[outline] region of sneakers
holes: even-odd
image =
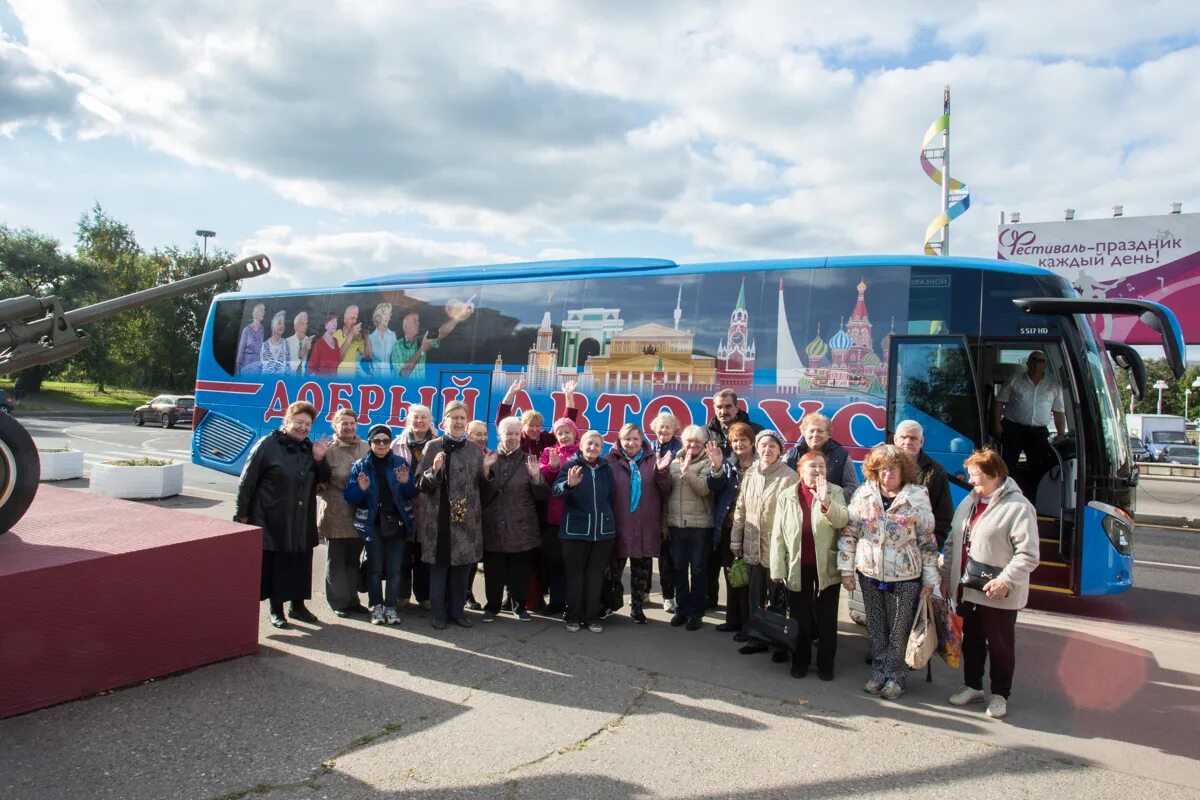
[[[381,605],[377,605],[372,609],[370,622],[374,625],[380,625],[385,624],[386,616],[384,606]]]
[[[386,608],[384,612],[384,622],[389,625],[398,625],[401,621],[396,609],[392,608]]]
[[[527,610],[523,608],[519,608],[515,613],[517,620],[524,622],[528,622],[532,620],[532,616]]]
[[[675,614],[677,610],[677,606],[674,599],[669,598],[664,601],[664,611],[669,614]]]
[[[991,718],[998,719],[1005,717],[1007,713],[1007,699],[998,695],[992,695],[986,710],[986,714]]]
[[[587,629],[592,633],[598,634],[603,632],[603,625],[598,621],[593,621],[587,625]]]
[[[575,621],[569,621],[565,623],[566,630],[571,633],[578,632],[582,627],[580,623]]]
[[[886,684],[882,681],[873,679],[869,679],[863,686],[863,691],[869,694],[876,695],[880,693]]]
[[[954,706],[963,706],[976,703],[982,703],[986,700],[984,691],[966,686],[964,686],[950,696],[948,702]]]
[[[641,606],[639,605],[632,605],[630,615],[634,622],[638,624],[646,624],[647,618]]]
[[[497,616],[496,613],[489,610],[485,610],[480,620],[484,623],[491,623],[495,621]]]
[[[474,611],[478,611],[482,609],[481,604],[476,601],[473,595],[468,594],[465,604],[466,609]]]
[[[883,699],[893,701],[898,699],[904,692],[904,687],[894,680],[888,680],[878,695]]]

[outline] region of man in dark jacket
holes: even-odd
[[[739,421],[750,425],[756,435],[763,430],[763,426],[750,421],[747,413],[739,409],[737,393],[733,389],[725,388],[715,393],[713,399],[714,417],[707,427],[713,440],[722,448],[723,454],[727,459],[730,455],[730,449],[727,438],[729,427]]]
[[[805,415],[801,422],[800,429],[803,439],[786,453],[785,460],[789,467],[795,470],[801,456],[810,450],[816,450],[825,454],[827,465],[827,482],[842,488],[847,504],[859,484],[857,472],[846,448],[831,438],[831,421],[823,415],[815,412]]]
[[[901,449],[913,456],[917,462],[922,483],[928,490],[935,520],[934,533],[940,550],[949,534],[954,513],[948,477],[943,467],[923,452],[923,427],[914,420],[904,420],[897,425],[893,442]]]

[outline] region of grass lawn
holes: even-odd
[[[94,384],[53,381],[45,381],[40,392],[24,396],[17,407],[19,412],[58,411],[77,409],[123,411],[131,411],[137,406],[145,403],[159,393],[132,389],[109,388],[102,394],[97,392]],[[0,382],[4,388],[12,389],[12,380]]]

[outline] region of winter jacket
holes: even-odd
[[[557,439],[551,431],[544,430],[535,438],[531,438],[522,430],[519,446],[522,452],[539,456],[543,450],[557,444]],[[494,421],[497,425],[504,419],[512,415],[513,409],[511,404],[499,403]],[[577,408],[572,407],[566,410],[566,418],[577,421],[579,412]]]
[[[713,529],[714,541],[719,543],[722,536],[722,530],[727,518],[732,525],[736,502],[739,492],[742,476],[736,465],[737,457],[732,455],[723,461],[719,472],[715,475],[710,472],[707,481],[710,491],[714,498],[714,524]],[[747,470],[754,466],[753,460]]]
[[[329,469],[324,461],[314,461],[311,440],[296,441],[280,429],[261,438],[248,456],[239,484],[235,517],[249,519],[250,523],[262,527],[264,551],[298,553],[316,548],[317,540],[315,484],[329,481]]]
[[[925,586],[936,586],[938,576],[936,541],[932,535],[934,520],[927,491],[919,484],[907,484],[901,488],[888,509],[884,510],[878,484],[868,480],[856,491],[849,505],[849,521],[839,540],[838,569],[844,575],[852,575],[856,570],[865,576],[887,583],[920,578]]]
[[[371,453],[353,463],[343,495],[345,502],[355,507],[354,527],[359,538],[369,542],[376,532],[376,517],[379,509],[381,489],[378,485]],[[404,529],[401,533],[406,537],[414,531],[415,527],[410,501],[418,495],[416,470],[401,456],[389,452],[386,470],[388,490],[399,513]],[[402,483],[396,478],[395,471],[403,467],[409,468],[409,479]],[[370,482],[365,491],[358,484],[358,474],[365,474]]]
[[[539,465],[546,483],[552,486],[560,476],[566,464],[578,452],[578,444],[563,446],[555,444],[544,448],[539,456]],[[561,524],[564,505],[562,498],[552,493],[547,505],[546,522],[550,525],[557,525]],[[549,456],[551,452],[557,453],[560,460],[560,466],[557,470],[550,464]]]
[[[351,539],[359,537],[354,525],[354,514],[351,504],[347,502],[343,495],[351,468],[356,461],[368,454],[369,445],[356,435],[351,441],[345,441],[335,438],[324,459],[330,470],[330,477],[318,499],[318,532],[322,539]]]
[[[644,444],[638,468],[641,479],[641,493],[637,510],[630,511],[632,477],[631,462],[620,453],[618,444],[604,457],[611,469],[613,483],[611,497],[617,535],[616,558],[644,558],[660,556],[663,538],[663,505],[673,490],[669,470],[656,470],[656,456],[654,450]]]
[[[725,456],[729,456],[731,451],[726,434],[727,429],[715,416],[706,427],[710,432],[710,439],[720,445]],[[740,422],[747,424],[752,428],[755,436],[763,430],[763,426],[751,421],[746,412],[739,409],[733,424]]]
[[[549,495],[549,486],[539,472],[536,481],[531,478],[526,467],[527,454],[519,449],[509,453],[497,452],[497,460],[490,471],[484,489],[483,512],[483,549],[488,552],[521,553],[540,547],[541,533],[537,504]]]
[[[821,448],[827,463],[826,472],[828,483],[842,487],[844,498],[847,504],[859,485],[858,474],[846,448],[830,438]],[[806,441],[801,440],[797,445],[788,450],[784,458],[791,469],[796,470],[799,459],[810,449]]]
[[[783,579],[789,591],[802,591],[801,573],[803,509],[798,483],[791,490],[781,493],[777,499],[770,540],[770,570],[772,579]],[[813,498],[811,521],[815,548],[818,589],[822,590],[840,582],[841,577],[837,570],[837,556],[838,536],[847,523],[849,518],[843,494],[830,485],[829,497],[830,506],[828,511],[823,511],[820,502]]]
[[[435,478],[432,468],[433,460],[444,448],[444,438],[437,438],[425,445],[418,471],[418,487],[421,493],[417,500],[416,524],[423,562],[436,564],[439,509],[442,492],[447,492],[452,505],[462,503],[463,519],[455,523],[452,515],[450,526],[450,566],[472,565],[482,558],[482,529],[481,488],[486,480],[483,471],[484,449],[469,439],[449,457],[449,467]]]
[[[940,551],[949,535],[955,510],[953,505],[947,473],[943,467],[921,450],[918,455],[917,461],[922,483],[928,491],[935,521],[934,532]]]
[[[563,467],[553,485],[552,493],[563,500],[562,518],[558,537],[565,541],[596,541],[612,539],[616,537],[615,520],[611,503],[613,479],[610,464],[600,457],[595,464],[589,464],[577,452]],[[576,466],[582,467],[582,480],[575,488],[568,485],[569,470]]]
[[[1009,476],[969,532],[969,557],[988,565],[1004,567],[998,578],[1009,586],[1009,594],[1003,599],[991,598],[979,591],[963,587],[963,600],[981,605],[1009,610],[1025,608],[1028,597],[1030,576],[1039,563],[1040,546],[1035,508],[1023,494],[1015,481]],[[962,546],[964,534],[976,508],[978,496],[972,493],[959,504],[953,519],[949,550],[943,561],[941,575],[951,583],[950,596],[955,598],[962,572]]]
[[[743,558],[748,565],[769,566],[769,543],[778,497],[798,483],[798,474],[789,468],[781,458],[765,468],[761,460],[755,462],[743,475],[735,508],[733,526],[731,532],[731,549],[741,549]]]
[[[672,490],[665,509],[665,521],[668,528],[696,528],[711,529],[713,522],[713,508],[710,489],[707,482],[711,469],[711,462],[706,454],[702,452],[690,462],[685,472],[683,468],[683,456],[677,455],[671,461],[669,468]]]

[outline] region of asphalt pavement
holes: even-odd
[[[719,611],[696,633],[672,627],[656,605],[644,627],[619,614],[600,634],[566,632],[561,623],[540,617],[526,624],[507,617],[469,630],[434,631],[425,613],[410,606],[399,627],[372,627],[362,619],[338,620],[319,598],[310,603],[321,623],[277,631],[261,619],[260,653],[0,722],[0,798],[542,798],[907,797],[948,798],[1010,796],[1129,798],[1200,798],[1200,638],[1194,625],[1141,617],[1124,622],[1036,610],[1019,615],[1016,683],[1007,720],[990,720],[979,706],[955,709],[944,701],[961,683],[961,674],[935,659],[932,684],[913,672],[905,696],[893,704],[864,694],[866,637],[843,613],[835,681],[795,680],[764,656],[740,656],[729,636],[713,630]],[[93,460],[115,453],[171,454],[186,450],[189,432],[127,429],[92,422],[28,420],[36,438],[67,437]],[[178,508],[228,518],[236,478],[206,471],[187,473]],[[1180,566],[1196,565],[1196,533],[1138,529],[1138,558]],[[1139,567],[1138,575],[1195,620],[1197,574],[1182,569],[1182,584]],[[86,586],[74,598],[44,598],[47,613],[88,613]],[[321,598],[323,548],[317,550],[314,587]]]

